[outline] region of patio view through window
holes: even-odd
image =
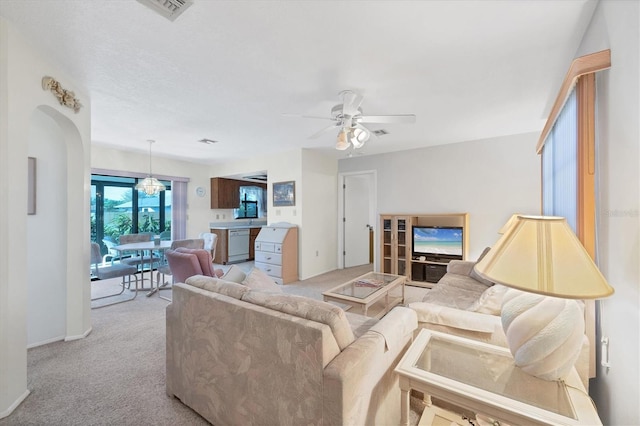
[[[143,192],[134,189],[138,179],[127,177],[92,175],[91,186],[91,242],[97,242],[101,247],[102,254],[108,254],[108,249],[104,241],[118,244],[120,235],[132,233],[150,232],[156,235],[170,239],[171,223],[171,181],[161,181],[168,189],[152,196],[148,196]]]

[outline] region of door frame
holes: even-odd
[[[369,177],[370,191],[369,212],[372,222],[374,233],[373,239],[374,243],[373,252],[374,250],[373,267],[374,271],[378,270],[378,245],[376,244],[378,232],[377,213],[377,170],[362,170],[364,171],[346,172],[338,173],[338,209],[337,214],[338,218],[337,222],[338,226],[338,244],[337,261],[338,269],[344,269],[344,251],[345,247],[344,240],[344,224],[343,220],[344,210],[344,197],[345,193],[344,188],[345,180],[347,176],[356,176],[361,175]]]

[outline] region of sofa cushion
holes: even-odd
[[[349,323],[343,310],[326,302],[312,299],[306,297],[282,293],[265,292],[258,290],[251,290],[243,295],[241,300],[281,312],[325,324],[329,326],[341,351],[351,344],[355,339]]]
[[[422,301],[449,307],[466,310],[475,302],[476,302],[488,287],[480,283],[468,276],[448,273],[430,290],[427,292]]]
[[[185,283],[195,287],[221,294],[240,300],[244,294],[251,290],[243,285],[208,276],[200,275],[195,275],[187,279]]]
[[[281,293],[282,291],[281,287],[270,277],[264,272],[258,268],[254,267],[241,283],[250,288],[255,289],[272,292]]]
[[[475,312],[493,315],[500,315],[503,296],[509,288],[503,285],[495,284],[484,291],[478,300],[471,305],[467,310]]]

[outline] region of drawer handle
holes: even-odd
[[[269,256],[265,258],[268,260],[271,260],[271,257]]]
[[[271,269],[269,268],[265,271],[270,272],[271,272]]]

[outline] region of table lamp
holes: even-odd
[[[518,215],[510,219],[512,223],[493,247],[474,268],[485,279],[522,291],[509,290],[503,298],[501,318],[508,345],[517,366],[532,375],[547,380],[560,380],[568,374],[578,358],[584,337],[584,317],[581,299],[594,299],[607,297],[615,291],[606,281],[563,217]]]

